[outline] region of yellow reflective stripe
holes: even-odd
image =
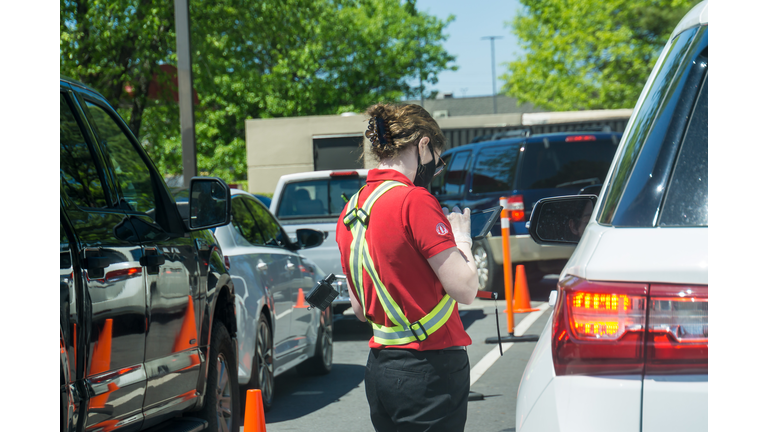
[[[349,267],[353,284],[359,298],[361,304],[364,308],[365,303],[362,272],[362,261],[358,252],[360,242],[364,240],[364,227],[359,223],[354,220],[351,227],[352,238],[353,237],[350,254],[349,262]],[[356,209],[359,193],[359,190],[350,200],[346,208]]]
[[[423,340],[443,326],[450,317],[456,302],[447,295],[424,317],[417,321],[410,323],[400,307],[391,296],[379,276],[373,264],[373,260],[365,238],[367,230],[367,220],[363,224],[360,218],[361,214],[365,219],[369,218],[372,207],[381,196],[392,188],[406,185],[396,181],[387,181],[378,186],[366,200],[362,208],[358,209],[359,190],[350,200],[347,207],[355,210],[354,215],[348,212],[349,218],[345,216],[344,221],[350,226],[353,239],[350,252],[350,265],[353,283],[364,308],[363,269],[369,274],[376,290],[379,301],[388,317],[396,325],[389,327],[369,321],[372,325],[374,336],[374,341],[382,345],[400,345],[419,340]],[[411,325],[419,323],[411,331]]]
[[[362,257],[365,268],[371,278],[376,289],[379,300],[386,314],[392,322],[404,327],[407,327],[408,321],[401,309],[393,299],[384,285],[374,267],[372,257],[371,258],[366,242],[363,245],[363,257]]]
[[[429,314],[417,321],[422,327],[416,326],[414,330],[420,336],[426,332],[427,337],[432,334],[445,324],[450,317],[456,302],[446,294],[438,304]],[[390,327],[387,327],[373,323],[374,341],[383,345],[398,345],[414,341],[419,340],[410,329],[410,326],[405,328],[399,325]]]

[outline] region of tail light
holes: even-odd
[[[512,195],[507,198],[508,207],[510,218],[512,222],[520,222],[525,221],[525,216],[523,199],[522,195]]]
[[[226,269],[229,270],[230,270],[230,260],[229,256],[224,256],[224,264]]]
[[[707,374],[708,351],[707,347],[708,329],[707,286],[646,285],[641,283],[595,282],[569,276],[560,282],[560,293],[554,312],[552,334],[552,354],[556,375],[673,374]]]
[[[330,173],[330,177],[334,178],[335,177],[359,177],[359,173],[356,171],[337,171]]]
[[[695,286],[651,285],[648,327],[646,374],[708,374],[708,287]]]
[[[574,136],[570,136],[566,137],[565,141],[568,142],[574,142],[591,141],[595,141],[596,137],[593,135],[578,135]]]

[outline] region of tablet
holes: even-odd
[[[470,216],[471,222],[471,237],[475,240],[486,236],[498,219],[502,208],[500,205],[486,209],[472,211]]]

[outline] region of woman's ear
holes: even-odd
[[[418,150],[420,154],[425,154],[429,153],[428,145],[430,141],[430,137],[422,137],[419,142],[418,145]]]

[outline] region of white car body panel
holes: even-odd
[[[560,276],[568,274],[596,281],[618,281],[652,283],[656,282],[675,284],[708,284],[708,231],[707,227],[695,228],[690,227],[676,228],[671,227],[657,228],[618,228],[601,226],[595,223],[587,227],[583,240],[587,243],[583,249],[580,245]]]
[[[555,376],[551,348],[551,331],[552,317],[550,316],[524,372],[518,392],[516,415],[516,428],[517,432],[534,431],[588,432],[614,432],[623,431],[639,432],[641,393],[641,376],[620,376],[600,377],[578,376]]]
[[[666,430],[680,432],[694,432],[707,431],[708,427],[707,405],[708,401],[708,375],[691,375],[679,376],[646,376],[643,383],[643,416],[642,431],[647,432]]]

